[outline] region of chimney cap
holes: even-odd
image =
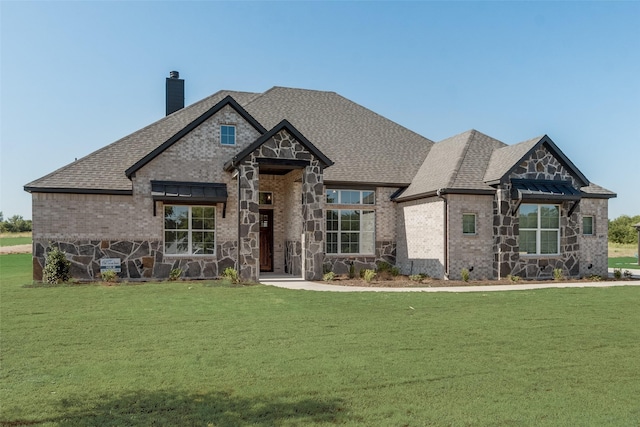
[[[169,78],[174,79],[178,79],[179,77],[179,72],[177,71],[170,71],[169,76]]]

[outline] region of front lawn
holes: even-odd
[[[294,291],[263,286],[231,288],[214,286],[212,281],[106,286],[23,287],[30,282],[30,255],[0,255],[0,306],[1,350],[0,425],[93,426],[209,425],[213,426],[374,425],[498,425],[638,425],[640,421],[640,309],[640,287],[569,289],[461,294],[385,293],[341,293]]]
[[[634,257],[619,257],[615,258],[609,258],[608,263],[608,268],[631,269],[640,269],[640,267],[638,264],[638,258]]]
[[[0,233],[0,247],[20,245],[26,244],[30,244],[32,241],[32,232],[21,232],[19,233]]]

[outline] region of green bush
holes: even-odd
[[[640,214],[630,218],[626,214],[608,222],[608,240],[613,243],[628,244],[638,243],[638,231],[632,226],[639,223],[640,223]]]
[[[622,269],[618,268],[615,268],[613,272],[614,278],[617,280],[621,279],[622,275]]]
[[[376,263],[376,268],[379,273],[381,272],[390,271],[392,267],[393,266],[389,263],[385,261],[380,261]]]
[[[43,270],[43,282],[50,284],[57,284],[69,281],[71,277],[70,272],[71,263],[66,257],[64,253],[57,248],[50,248],[45,262],[45,266]]]
[[[409,278],[411,281],[420,282],[425,279],[429,277],[428,275],[422,273],[418,274],[410,275]]]
[[[366,282],[370,282],[374,279],[376,275],[376,271],[371,269],[365,269],[364,272],[363,277]]]
[[[554,280],[559,281],[564,279],[564,277],[563,272],[561,268],[555,268],[553,271],[553,276]]]
[[[335,273],[331,271],[329,271],[323,275],[322,280],[327,282],[332,281],[335,279]]]
[[[103,282],[107,282],[112,283],[117,281],[117,273],[113,270],[107,270],[102,272],[101,273],[101,278]]]
[[[349,269],[349,273],[348,275],[350,279],[352,279],[356,277],[355,271],[355,267],[353,263],[351,263]]]
[[[514,283],[519,281],[520,280],[520,276],[516,275],[507,275],[507,279]]]
[[[171,270],[169,274],[169,280],[171,281],[175,281],[179,279],[183,272],[181,268],[175,268]]]
[[[227,267],[223,272],[223,278],[227,279],[233,283],[239,283],[240,281],[239,275],[237,270],[231,267]]]
[[[390,268],[390,271],[391,275],[395,277],[399,275],[400,273],[400,269],[398,267],[394,266]]]
[[[464,282],[468,282],[469,281],[470,273],[468,269],[467,268],[463,268],[461,271],[461,277]]]

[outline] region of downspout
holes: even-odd
[[[240,273],[240,253],[241,243],[242,243],[240,234],[241,232],[241,199],[240,178],[239,169],[237,166],[232,174],[232,179],[235,177],[237,180],[237,204],[236,208],[237,230],[237,250],[235,266],[238,273]]]
[[[446,197],[444,197],[444,189],[441,188],[436,191],[436,195],[443,200],[444,204],[444,233],[443,231],[444,239],[444,279],[447,280],[449,279],[449,267],[448,244],[448,227],[449,223],[448,218],[448,201]]]

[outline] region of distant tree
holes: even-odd
[[[3,213],[4,212],[0,211],[0,222],[3,222],[4,220]]]
[[[608,240],[614,243],[629,244],[638,243],[638,233],[633,225],[640,223],[640,214],[633,217],[627,215],[623,215],[609,222],[609,231]]]
[[[4,227],[4,231],[11,232],[24,232],[32,230],[32,220],[24,220],[21,215],[14,215],[2,223]]]

